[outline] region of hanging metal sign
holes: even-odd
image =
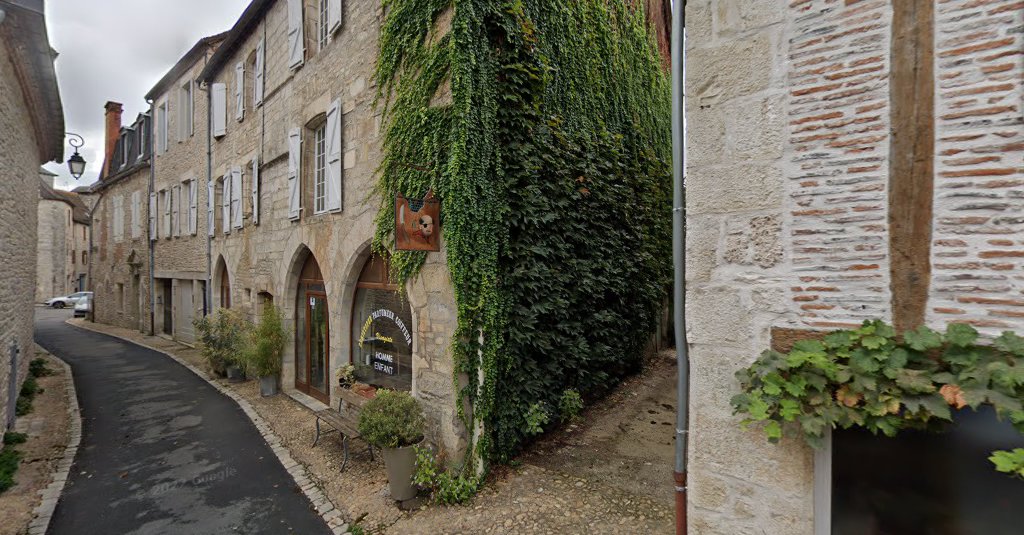
[[[400,195],[396,195],[395,208],[395,241],[397,250],[440,252],[440,201],[434,198],[431,190],[424,199],[410,199]]]

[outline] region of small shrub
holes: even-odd
[[[282,355],[287,339],[287,334],[283,326],[281,314],[278,308],[268,303],[264,308],[263,313],[258,324],[251,331],[247,346],[242,356],[243,364],[248,375],[259,377],[266,377],[279,375],[282,367]]]
[[[23,383],[20,391],[20,395],[31,400],[39,393],[41,392],[35,377],[30,374]]]
[[[16,401],[16,408],[15,410],[16,416],[24,416],[30,413],[32,409],[32,402],[30,399],[23,397],[18,397]]]
[[[219,308],[214,314],[193,320],[202,354],[211,370],[220,375],[224,375],[228,366],[239,365],[241,355],[245,350],[247,334],[252,326],[239,313],[231,309]]]
[[[543,403],[538,402],[531,405],[525,416],[525,432],[529,435],[538,435],[544,431],[543,427],[550,421],[550,417]]]
[[[432,498],[436,503],[451,505],[464,503],[475,495],[480,486],[480,479],[472,476],[468,477],[463,474],[454,474],[449,470],[443,470],[440,466],[433,453],[427,448],[416,447],[416,469],[412,479],[415,484],[430,490]]]
[[[584,406],[582,398],[577,390],[569,389],[564,391],[559,401],[559,409],[562,422],[577,421]]]
[[[419,402],[408,393],[390,390],[378,390],[375,398],[365,405],[360,414],[358,429],[363,438],[372,445],[381,448],[395,448],[408,446],[418,443],[423,437],[425,422]]]
[[[30,361],[29,370],[30,375],[34,377],[40,377],[53,375],[55,372],[47,367],[46,359],[41,358],[37,358]]]
[[[7,444],[0,452],[0,493],[1,493],[14,486],[15,482],[13,477],[18,468],[21,457],[21,453],[17,451],[11,446]]]
[[[5,432],[4,435],[4,444],[14,445],[23,443],[27,441],[27,435],[23,433],[13,432]]]

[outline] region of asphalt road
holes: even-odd
[[[111,337],[65,325],[71,310],[39,309],[36,313],[36,342],[71,365],[83,418],[83,437],[66,488],[57,506],[48,534],[159,534],[288,533],[314,534],[331,533],[237,404],[163,354]]]

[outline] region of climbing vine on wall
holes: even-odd
[[[991,405],[1000,419],[1007,419],[1024,434],[1024,338],[1007,331],[990,343],[979,343],[979,333],[968,324],[950,324],[943,333],[923,326],[898,336],[893,327],[880,321],[867,321],[858,329],[836,331],[818,340],[803,340],[796,343],[789,353],[767,351],[751,366],[736,373],[743,391],[731,399],[735,412],[744,416],[744,424],[763,423],[766,436],[773,441],[780,440],[787,422],[801,430],[807,443],[818,447],[829,429],[859,427],[893,437],[900,429],[931,429],[953,421],[952,409]],[[996,453],[990,458],[998,470],[1024,477],[1024,449]]]
[[[420,197],[430,188],[442,200],[443,236],[458,309],[458,325],[452,345],[460,396],[472,402],[472,415],[457,407],[469,430],[482,422],[484,433],[472,446],[481,459],[506,459],[543,426],[560,420],[559,401],[567,389],[589,396],[601,393],[636,366],[667,289],[670,261],[670,88],[640,6],[627,0],[385,0],[377,85],[386,124],[383,158],[376,193],[382,201],[373,245],[379,252],[392,249],[394,225],[390,204],[396,193]],[[425,253],[396,252],[391,261],[399,279],[413,278],[423,264]],[[451,31],[435,36],[436,21],[451,16]]]

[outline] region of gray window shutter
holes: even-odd
[[[226,85],[223,83],[214,83],[211,87],[211,93],[213,109],[212,110],[212,123],[211,125],[213,137],[225,136],[226,132]]]
[[[297,68],[303,64],[304,60],[304,40],[302,10],[302,0],[288,0],[287,6],[288,16],[288,30],[287,37],[289,52],[288,56],[289,60],[288,64],[290,68]]]
[[[264,89],[265,40],[262,39],[257,43],[254,71],[254,105],[258,106],[263,103]]]
[[[189,235],[196,235],[198,231],[198,181],[194,179],[189,181]]]
[[[301,128],[294,128],[289,132],[288,141],[289,154],[288,159],[288,179],[289,201],[289,219],[294,220],[300,218],[301,206],[300,188],[299,186],[301,178],[300,168],[301,132]]]
[[[235,67],[235,83],[234,92],[236,112],[236,118],[238,121],[242,121],[244,117],[244,75],[244,62],[238,62]]]
[[[240,229],[243,227],[243,216],[241,198],[242,200],[242,171],[240,167],[234,167],[231,172],[231,206],[232,224],[233,228]]]
[[[222,197],[221,201],[222,217],[222,232],[228,235],[231,231],[230,205],[231,207],[231,189],[232,183],[230,170],[222,179]]]
[[[342,21],[342,0],[328,0],[328,32],[333,35],[341,27]]]
[[[208,236],[215,236],[215,219],[214,215],[215,211],[214,207],[215,205],[215,185],[211,178],[208,182],[207,191],[208,189],[207,210]]]
[[[186,94],[182,87],[178,87],[177,92],[178,96],[177,103],[177,113],[176,138],[177,142],[182,142],[187,138],[186,111]]]
[[[157,222],[157,195],[155,192],[149,194],[149,240],[156,240],[158,236],[157,235],[156,220]]]
[[[252,219],[254,225],[258,225],[260,216],[259,212],[260,190],[259,163],[258,156],[252,160],[251,166],[252,188]]]
[[[342,185],[341,122],[341,111],[340,100],[335,100],[328,109],[326,121],[326,146],[327,152],[326,175],[326,206],[328,211],[340,211],[342,207]]]
[[[173,187],[174,195],[174,210],[172,214],[174,229],[174,236],[181,236],[181,227],[182,219],[181,215],[183,206],[181,192],[181,185],[177,185]]]

